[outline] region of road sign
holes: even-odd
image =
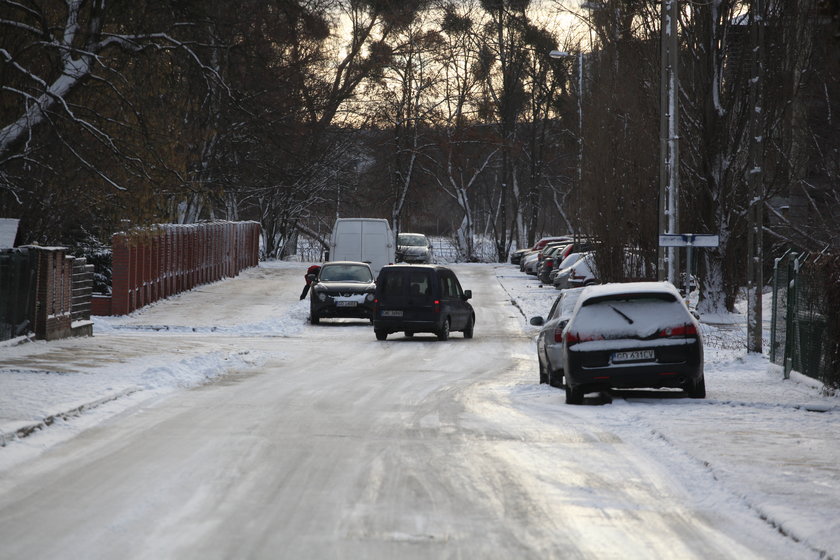
[[[659,246],[664,247],[717,247],[719,244],[719,236],[711,234],[659,234]]]

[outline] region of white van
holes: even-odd
[[[369,263],[375,278],[378,274],[380,269],[384,266],[395,262],[395,252],[394,237],[388,221],[384,219],[362,218],[341,218],[336,220],[330,240],[330,247],[329,260],[336,261],[360,261]]]

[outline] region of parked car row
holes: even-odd
[[[530,323],[541,328],[536,338],[539,382],[564,389],[567,404],[581,404],[586,393],[616,388],[681,388],[690,398],[705,398],[703,344],[698,322],[685,303],[679,291],[670,283],[649,281],[601,284],[595,260],[595,243],[564,237],[545,237],[531,248],[517,252],[511,259],[524,273],[537,276],[542,283],[552,285],[560,291],[547,315],[532,317]],[[633,249],[624,249],[625,276],[645,276],[644,262]]]
[[[541,239],[531,248],[518,251],[511,256],[511,262],[519,265],[521,271],[527,274],[537,276],[542,283],[554,285],[557,289],[585,286],[598,283],[593,250],[595,246],[594,242],[587,240],[576,240],[568,236],[563,237],[546,237]]]

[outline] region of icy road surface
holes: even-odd
[[[98,362],[134,363],[146,353],[150,361],[188,363],[215,352],[252,357],[213,382],[139,401],[0,474],[0,558],[176,559],[431,558],[517,559],[532,558],[779,558],[817,558],[815,548],[787,536],[724,484],[706,466],[657,433],[655,422],[683,422],[698,444],[715,447],[715,435],[731,415],[731,408],[678,398],[645,401],[641,413],[621,399],[574,408],[563,404],[562,391],[538,385],[532,336],[490,266],[455,266],[464,287],[473,291],[477,318],[475,339],[467,340],[455,332],[447,343],[419,335],[410,340],[396,334],[379,343],[367,321],[327,320],[317,327],[306,324],[307,306],[297,301],[305,266],[265,267],[155,305],[132,316],[99,323],[96,337],[64,347],[76,363],[89,359],[84,349],[95,344]],[[50,371],[69,357],[47,353],[30,366]]]

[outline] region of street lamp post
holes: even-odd
[[[659,205],[659,235],[678,233],[679,223],[679,92],[678,65],[678,0],[662,0],[661,21],[661,70],[660,93],[660,182]],[[675,283],[677,274],[677,247],[660,247],[658,251],[658,279]]]

